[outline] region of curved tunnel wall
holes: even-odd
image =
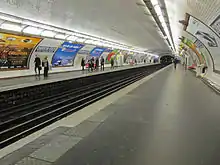
[[[205,24],[205,23],[189,14],[187,14],[187,26],[185,29],[187,32],[194,36],[207,48],[208,52],[210,52],[210,56],[212,57],[213,61],[213,71],[217,73],[220,71],[220,57],[219,53],[220,49],[220,38],[218,34],[211,28],[212,27]],[[207,55],[206,58],[208,58]]]
[[[99,57],[103,56],[107,64],[109,64],[110,59],[113,58],[117,61],[116,63],[119,67],[125,63],[129,63],[128,60],[135,60],[135,58],[139,62],[145,58],[147,58],[147,55],[129,52],[116,49],[112,49],[93,45],[77,43],[71,43],[66,41],[47,38],[25,36],[14,34],[4,33],[0,33],[0,78],[15,77],[19,76],[34,75],[34,60],[37,54],[42,60],[46,57],[48,57],[48,60],[53,67],[52,72],[59,72],[75,70],[80,69],[81,61],[82,57],[83,58],[87,59],[91,57],[99,58]],[[130,59],[127,57],[131,57]]]
[[[194,36],[192,37],[196,38],[195,45],[197,46],[197,50],[203,55],[207,66],[208,66],[208,71],[205,77],[210,80],[214,83],[220,84],[220,23],[219,25],[220,20],[220,16],[217,16],[215,20],[209,25],[208,25],[197,18],[187,13],[186,14],[186,23],[184,29],[186,33],[187,34],[184,34],[185,37]]]

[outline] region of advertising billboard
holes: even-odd
[[[105,50],[100,57],[103,57],[105,62],[106,63],[108,55],[109,55],[109,52],[110,54],[113,50],[109,48],[106,48]]]
[[[214,60],[214,66],[215,70],[216,70],[220,71],[220,56],[219,52],[220,50],[220,39],[216,32],[211,28],[196,18],[190,15],[189,16],[188,25],[186,29],[186,31],[187,31],[193,35],[204,44],[204,46],[208,49]]]
[[[108,54],[106,61],[107,63],[110,62],[111,58],[114,58],[115,54],[116,56],[119,50],[117,49],[116,49],[114,50]]]
[[[60,66],[73,66],[74,64],[74,59],[77,53],[80,49],[84,47],[84,45],[82,44],[76,44],[68,42],[64,42],[58,49],[54,55],[52,61],[52,65],[53,67]]]
[[[182,43],[183,43],[189,47],[198,57],[200,63],[204,63],[204,58],[200,52],[198,50],[196,46],[196,44],[193,44],[195,43],[191,40],[185,37],[182,37]],[[196,41],[195,42],[197,41],[194,39],[192,39]],[[197,42],[198,44],[198,41]]]
[[[90,56],[95,57],[100,57],[105,50],[107,48],[96,47],[90,52]]]
[[[6,68],[13,68],[11,69],[20,68],[28,68],[28,58],[34,48],[41,40],[40,38],[27,37],[23,36],[14,35],[10,34],[0,33],[0,70],[2,70]]]
[[[81,66],[81,62],[83,58],[84,58],[86,62],[88,61],[90,54],[90,52],[96,47],[93,45],[86,45],[81,49],[79,50],[74,60],[74,67],[79,67]]]
[[[37,56],[42,60],[46,57],[47,57],[50,64],[52,63],[52,58],[57,49],[58,49],[63,42],[59,40],[49,39],[46,38],[42,40],[34,50],[31,56],[30,63],[30,67],[33,67],[34,65],[34,60],[37,54]]]

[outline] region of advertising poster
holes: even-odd
[[[188,38],[182,37],[182,42],[186,45],[191,49],[192,49],[193,52],[198,56],[200,63],[204,63],[204,59],[200,53],[197,49],[197,48],[193,41],[189,40]]]
[[[105,50],[107,48],[96,47],[90,52],[90,56],[94,57],[98,57],[99,58]]]
[[[100,58],[103,57],[105,62],[107,61],[107,56],[108,58],[109,52],[110,54],[113,50],[109,48],[106,48],[105,50],[100,57]]]
[[[123,56],[123,63],[126,63],[126,61],[128,57],[129,54],[128,51],[123,51],[125,50],[121,51],[121,53]]]
[[[2,33],[0,33],[0,70],[2,70],[8,68],[28,68],[28,58],[34,48],[41,40],[40,38],[27,37],[23,36],[14,35]]]
[[[42,60],[46,57],[47,57],[50,64],[52,63],[52,58],[57,49],[58,49],[63,42],[59,40],[50,39],[46,39],[46,38],[42,40],[34,50],[30,58],[31,58],[30,61],[30,67],[34,68],[34,60],[37,54],[37,56]]]
[[[189,18],[188,25],[186,31],[187,31],[193,35],[197,38],[204,44],[211,54],[215,62],[216,63],[214,65],[215,69],[220,71],[220,53],[219,55],[220,47],[220,39],[217,34],[216,34],[214,30],[213,30],[208,26],[203,23],[199,20],[191,16]]]
[[[115,65],[118,66],[122,66],[124,62],[124,54],[123,56],[122,51],[118,51],[116,55],[115,56]]]
[[[90,56],[90,52],[96,47],[93,45],[86,45],[81,49],[79,50],[75,58],[74,62],[74,66],[79,68],[81,66],[81,62],[83,58],[84,58],[86,62],[87,62]]]
[[[213,62],[211,58],[209,57],[211,57],[208,51],[201,41],[197,40],[196,40],[194,44],[195,44],[201,55],[206,63],[207,66],[213,66]]]
[[[114,57],[119,51],[120,50],[116,49],[114,50],[108,54],[108,55],[106,59],[106,63],[110,63],[111,58],[115,58]]]
[[[62,66],[73,66],[74,64],[74,59],[78,51],[82,48],[83,48],[84,45],[82,44],[76,44],[68,42],[64,42],[58,49],[54,55],[52,59],[52,65],[53,67]]]
[[[134,54],[134,52],[130,52],[127,54],[126,63],[128,64],[132,63]]]

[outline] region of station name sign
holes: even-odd
[[[36,52],[43,52],[54,53],[57,49],[57,47],[53,47],[43,46],[38,46],[35,51]]]

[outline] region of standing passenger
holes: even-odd
[[[49,65],[48,59],[46,56],[42,63],[42,65],[44,68],[44,76],[45,78],[48,77]]]
[[[93,71],[95,67],[94,68],[95,62],[94,57],[92,57],[91,62],[91,67],[92,73]]]
[[[102,55],[101,60],[101,70],[105,71],[104,70],[104,59]]]
[[[35,65],[35,73],[37,76],[37,69],[38,71],[38,76],[40,76],[41,65],[41,61],[39,57],[38,56],[37,54],[34,61]]]
[[[99,66],[99,58],[97,56],[96,60],[95,64],[96,62],[96,68],[94,69],[98,70]]]
[[[111,58],[111,69],[114,69],[114,58]]]
[[[176,69],[178,61],[175,57],[173,62],[174,64],[174,69]]]
[[[82,71],[84,71],[85,63],[84,57],[83,59],[82,57],[81,63]]]

